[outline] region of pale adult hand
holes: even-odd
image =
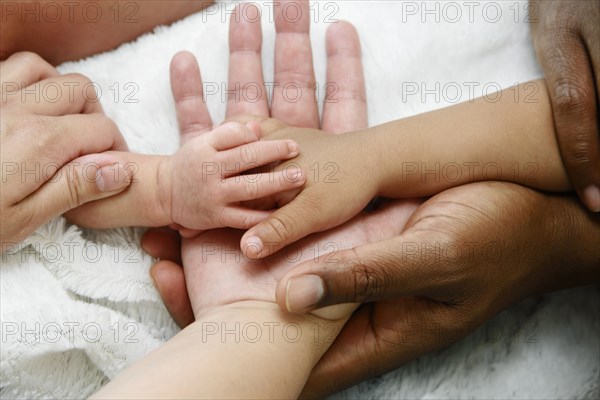
[[[60,75],[52,66],[33,53],[18,53],[0,63],[1,79],[1,155],[2,175],[0,203],[0,214],[2,218],[0,237],[2,252],[24,239],[45,222],[85,203],[113,195],[123,191],[130,183],[129,175],[124,166],[119,164],[107,154],[97,154],[111,149],[126,150],[127,146],[116,125],[104,114],[88,78],[77,74]]]
[[[531,0],[532,23],[531,28],[533,39],[541,65],[544,71],[552,104],[556,131],[562,157],[573,186],[589,210],[600,212],[600,139],[598,105],[597,101],[600,94],[600,15],[600,1],[587,1],[559,0]]]
[[[308,1],[296,2],[302,9],[302,18],[295,22],[287,21],[281,12],[286,2],[275,2],[274,9],[276,34],[274,91],[270,108],[262,71],[261,55],[262,35],[260,22],[255,18],[256,8],[251,4],[241,4],[231,18],[230,39],[229,87],[241,89],[236,93],[232,93],[228,100],[226,117],[233,120],[239,115],[254,115],[260,118],[272,117],[291,125],[339,133],[365,128],[367,124],[367,113],[363,71],[360,56],[360,42],[354,27],[346,22],[339,22],[329,27],[326,38],[328,59],[327,80],[335,90],[327,91],[323,112],[322,123],[319,124],[318,102],[315,97],[315,82],[309,33],[310,15]],[[144,249],[153,256],[163,260],[152,267],[151,274],[166,305],[176,322],[181,326],[185,326],[194,320],[185,286],[185,278],[181,270],[180,241],[178,235],[167,229],[148,231],[142,242]],[[201,79],[196,60],[188,53],[181,53],[173,59],[171,67],[171,82],[183,142],[209,131],[214,125],[204,103]],[[300,86],[301,94],[296,101],[290,102],[282,92],[282,88],[291,85]]]

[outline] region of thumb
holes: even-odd
[[[279,280],[276,292],[276,300],[282,310],[294,313],[303,313],[327,306],[344,303],[361,303],[403,296],[412,296],[424,294],[435,284],[436,280],[430,278],[436,262],[440,261],[431,238],[421,240],[418,236],[408,233],[386,240],[367,244],[348,250],[344,250],[302,263],[290,271]]]
[[[74,160],[60,168],[57,172],[36,191],[20,203],[25,211],[34,216],[42,223],[86,203],[115,195],[126,189],[131,184],[131,171],[127,171],[124,165],[114,157],[108,154],[95,154],[84,156]]]

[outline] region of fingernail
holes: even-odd
[[[584,188],[583,195],[584,201],[587,206],[591,211],[596,212],[600,212],[600,190],[596,185],[591,185]]]
[[[97,170],[96,177],[96,184],[100,192],[113,192],[127,187],[130,183],[130,174],[124,169],[123,165],[119,163],[116,163],[111,165],[105,166]]]
[[[302,170],[300,169],[294,169],[289,175],[289,177],[292,183],[296,183],[301,182],[302,174]]]
[[[262,251],[263,249],[263,243],[261,239],[259,237],[255,236],[250,236],[246,241],[246,254],[250,255],[252,257],[258,257]]]
[[[291,278],[288,280],[286,290],[286,308],[289,312],[298,313],[306,310],[320,302],[324,295],[324,285],[322,280],[318,275],[309,274]]]
[[[288,142],[288,153],[290,157],[294,157],[298,155],[299,153],[299,145],[295,142]]]

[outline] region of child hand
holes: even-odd
[[[275,195],[281,208],[247,232],[242,239],[241,246],[246,256],[252,258],[259,258],[267,256],[292,243],[312,233],[326,230],[344,223],[364,209],[378,193],[385,166],[380,163],[376,152],[370,149],[370,142],[365,140],[362,131],[341,135],[331,135],[315,129],[292,128],[275,120],[265,120],[262,124],[268,139],[277,140],[285,138],[292,138],[298,142],[302,149],[302,156],[277,166],[274,171],[280,172],[290,168],[298,168],[305,172],[307,182],[301,192],[295,191]]]
[[[270,215],[268,211],[254,210],[240,206],[240,202],[257,199],[302,186],[305,180],[301,170],[297,168],[290,168],[276,172],[241,175],[241,173],[278,161],[285,160],[295,157],[299,154],[299,145],[291,140],[259,141],[259,129],[257,124],[226,123],[205,134],[186,142],[176,154],[163,160],[160,164],[157,177],[159,190],[163,193],[160,203],[167,216],[166,221],[179,225],[183,235],[190,236],[196,233],[189,230],[203,230],[228,226],[243,229],[248,229]]]

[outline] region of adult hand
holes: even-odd
[[[264,118],[271,116],[291,125],[337,133],[361,129],[367,127],[367,115],[363,72],[360,57],[360,44],[357,33],[351,24],[344,22],[335,23],[328,29],[326,41],[328,58],[327,81],[336,83],[337,92],[327,91],[328,100],[335,95],[335,101],[325,101],[321,127],[315,92],[315,82],[309,33],[310,21],[309,5],[306,0],[295,4],[302,8],[300,21],[292,22],[284,19],[285,2],[275,2],[274,9],[276,34],[275,55],[275,85],[270,108],[263,77],[261,58],[262,36],[260,21],[256,18],[257,8],[251,4],[241,4],[232,16],[230,27],[230,39],[229,88],[237,88],[228,97],[226,118],[232,119],[239,115],[250,114]],[[180,240],[177,234],[167,229],[149,230],[142,240],[142,245],[149,254],[163,260],[152,267],[151,274],[166,305],[176,322],[181,326],[185,326],[193,321],[193,315],[186,289],[185,278],[181,269]],[[173,60],[171,66],[171,83],[183,142],[211,130],[213,124],[203,99],[201,78],[195,58],[187,53],[180,53]],[[282,89],[291,85],[301,88],[301,94],[295,102],[287,101]]]
[[[2,189],[0,197],[0,213],[2,220],[0,239],[3,251],[24,239],[45,222],[84,203],[113,195],[122,191],[129,185],[129,173],[108,155],[99,153],[112,149],[127,150],[126,145],[116,125],[104,115],[89,80],[83,76],[75,74],[61,75],[45,61],[33,53],[18,53],[0,63],[1,79],[1,133]]]
[[[351,317],[334,343],[315,368],[304,391],[305,397],[320,397],[389,371],[416,357],[446,346],[466,335],[499,311],[524,298],[557,289],[600,282],[600,250],[597,245],[600,240],[600,215],[589,213],[572,198],[546,195],[514,184],[493,182],[471,184],[448,190],[433,197],[419,207],[407,223],[402,233],[392,239],[371,243],[335,254],[337,262],[324,265],[321,260],[307,261],[287,273],[277,284],[277,301],[282,309],[299,313],[309,312],[324,306],[342,303],[365,302]],[[299,297],[295,291],[299,286],[314,296]],[[326,288],[318,292],[306,287],[310,284]]]
[[[534,43],[540,62],[545,74],[553,109],[555,126],[562,157],[572,183],[582,200],[591,211],[600,212],[600,142],[597,98],[600,94],[600,17],[600,1],[547,0],[531,0],[532,14],[534,18],[531,28]]]

